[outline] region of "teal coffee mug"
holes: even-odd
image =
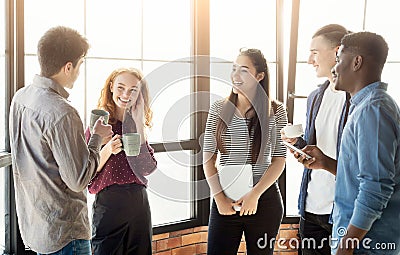
[[[97,120],[101,117],[103,117],[103,122],[104,124],[108,124],[109,116],[109,112],[106,111],[101,109],[94,109],[91,111],[90,120],[90,130],[92,131],[95,124]]]
[[[122,138],[123,150],[124,150],[126,155],[129,156],[135,156],[139,155],[140,151],[140,134],[138,133],[125,133],[127,134],[123,134]]]

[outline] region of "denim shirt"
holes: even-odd
[[[296,143],[295,146],[299,148],[303,148],[307,145],[317,145],[316,136],[315,123],[316,117],[319,111],[323,96],[325,91],[328,87],[330,82],[328,80],[322,84],[308,96],[307,100],[306,125],[305,129],[304,138],[299,138]],[[304,217],[305,213],[305,207],[307,194],[308,184],[311,179],[311,169],[304,168],[298,201],[298,206],[300,215]],[[350,95],[346,92],[346,102],[343,106],[338,128],[337,147],[337,151],[336,155],[338,155],[340,144],[341,137],[343,128],[346,122],[348,113]]]
[[[349,119],[344,129],[337,168],[336,190],[334,202],[333,218],[334,222],[332,250],[334,253],[343,231],[351,224],[356,227],[368,231],[364,239],[370,248],[360,245],[361,254],[369,254],[372,250],[374,254],[399,254],[400,246],[400,111],[398,106],[386,91],[388,84],[376,82],[367,86],[355,94],[352,98]],[[392,243],[396,245],[397,251],[375,249],[375,243],[379,245]]]

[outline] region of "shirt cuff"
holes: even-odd
[[[102,140],[101,136],[97,134],[92,134],[88,143],[88,147],[95,148],[98,152],[100,149],[100,148]]]
[[[369,209],[365,208],[365,209],[360,208],[360,207],[359,203],[357,206],[357,202],[356,200],[356,205],[354,209],[353,214],[351,218],[350,223],[356,227],[364,230],[369,231],[373,223],[379,218],[380,218],[380,214],[365,211]]]

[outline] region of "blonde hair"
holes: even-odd
[[[106,81],[101,92],[101,95],[98,101],[98,108],[106,110],[110,113],[110,123],[114,124],[116,122],[115,113],[116,106],[113,100],[113,96],[110,87],[114,82],[117,76],[123,73],[127,73],[132,75],[136,77],[140,81],[141,85],[141,93],[144,100],[144,108],[145,126],[150,128],[152,125],[152,119],[153,113],[150,107],[150,102],[149,91],[148,86],[143,74],[139,69],[133,68],[118,68],[111,73],[106,80]]]

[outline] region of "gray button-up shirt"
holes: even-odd
[[[87,146],[85,141],[83,125],[78,113],[67,101],[69,94],[64,88],[50,79],[36,75],[32,84],[19,90],[13,98],[10,111],[10,134],[17,213],[19,226],[22,238],[25,244],[35,251],[41,253],[51,253],[57,251],[73,240],[78,239],[90,240],[91,236],[88,217],[86,189],[89,182],[95,174],[98,165],[101,137],[93,134]]]

